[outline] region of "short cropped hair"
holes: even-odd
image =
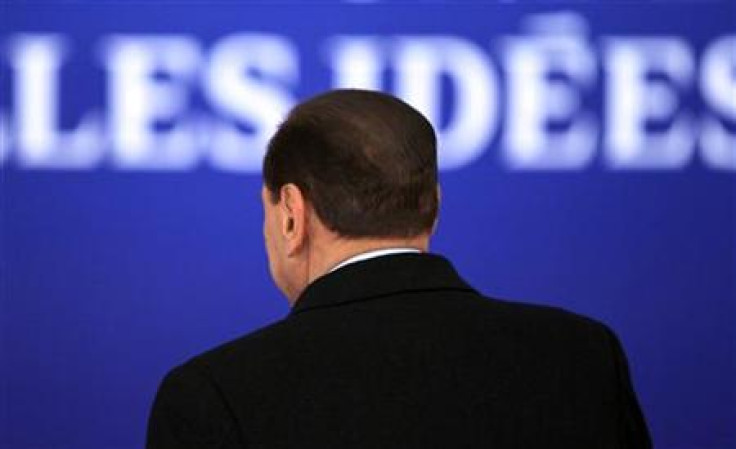
[[[380,92],[352,89],[338,89],[316,96],[296,106],[269,142],[263,168],[264,183],[274,203],[279,202],[280,188],[289,182],[297,185],[327,228],[343,237],[413,237],[432,230],[438,211],[436,134],[430,122],[418,111],[398,98]]]

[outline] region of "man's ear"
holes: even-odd
[[[286,244],[287,255],[290,257],[298,253],[306,241],[307,209],[306,200],[300,188],[291,182],[282,186],[280,190],[280,202],[279,206],[281,226],[281,232]]]

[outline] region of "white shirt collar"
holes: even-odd
[[[349,264],[374,258],[389,255],[404,253],[421,253],[419,249],[408,247],[396,247],[392,248],[388,248],[368,251],[353,256],[341,262],[331,269],[329,272],[332,272],[341,268]]]

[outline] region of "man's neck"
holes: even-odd
[[[404,247],[391,247],[393,248],[378,249],[365,252],[355,255],[347,259],[342,261],[328,271],[331,272],[335,271],[347,265],[358,262],[378,257],[389,255],[405,253],[419,253],[422,251],[418,248]]]
[[[332,245],[326,245],[323,250],[319,252],[315,252],[314,257],[310,264],[309,283],[326,274],[343,262],[361,254],[367,253],[373,251],[400,248],[415,249],[422,252],[428,251],[429,237],[425,235],[410,238],[386,239],[348,239],[340,238],[335,240]]]

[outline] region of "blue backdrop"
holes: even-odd
[[[259,164],[266,138],[291,105],[307,96],[339,85],[378,88],[400,95],[430,115],[441,134],[442,218],[431,250],[447,255],[472,284],[490,296],[561,306],[600,319],[615,328],[626,347],[635,384],[657,447],[677,449],[733,449],[736,445],[736,12],[733,2],[479,2],[468,1],[254,2],[0,2],[0,227],[0,447],[9,449],[136,448],[142,445],[148,408],[164,372],[191,356],[285,316],[288,304],[270,283],[262,240]]]

